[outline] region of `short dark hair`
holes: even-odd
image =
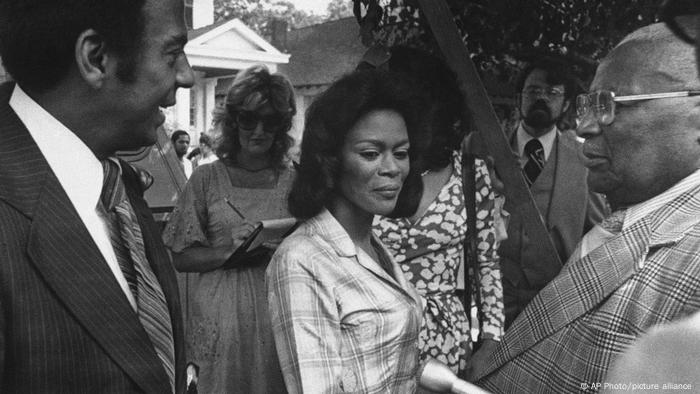
[[[285,126],[275,134],[273,144],[269,151],[273,163],[280,166],[284,164],[287,152],[294,142],[287,132],[291,129],[293,116],[297,113],[293,87],[288,79],[279,73],[270,73],[268,68],[263,65],[255,65],[240,72],[235,78],[227,94],[225,106],[214,111],[214,123],[220,123],[222,132],[221,141],[216,150],[217,154],[223,161],[236,162],[236,155],[240,148],[239,133],[236,118],[239,111],[255,111],[268,103],[276,113],[285,117]]]
[[[546,58],[533,61],[526,65],[524,69],[519,73],[516,82],[516,88],[519,95],[522,91],[526,80],[532,72],[539,69],[546,72],[546,81],[552,85],[563,85],[565,90],[564,98],[568,101],[572,101],[577,92],[576,79],[572,71],[572,66],[560,60]]]
[[[452,162],[452,152],[459,149],[465,134],[465,126],[469,124],[463,109],[464,97],[459,87],[455,74],[442,58],[423,50],[404,46],[394,46],[390,50],[391,55],[388,63],[390,71],[402,73],[411,78],[416,89],[427,95],[429,106],[426,112],[426,130],[429,135],[425,137],[431,141],[423,153],[422,161],[428,169],[435,170],[444,168]]]
[[[104,39],[109,50],[120,56],[120,69],[118,73],[122,77],[128,76],[135,63],[133,53],[140,48],[145,21],[142,9],[147,0],[99,0],[95,1],[73,0],[0,0],[0,53],[4,66],[15,81],[25,89],[38,92],[47,91],[60,82],[67,74],[74,61],[75,44],[80,33],[91,28],[98,32]]]
[[[402,116],[407,128],[411,145],[411,169],[402,189],[403,196],[422,192],[422,183],[414,162],[416,148],[415,137],[421,133],[417,130],[421,128],[420,103],[407,82],[398,75],[379,70],[363,70],[351,73],[336,81],[313,102],[307,111],[304,131],[302,141],[300,162],[297,168],[297,175],[289,195],[289,209],[291,214],[298,218],[306,219],[316,215],[331,202],[340,176],[340,153],[346,136],[361,117],[374,110],[393,110]],[[396,210],[391,214],[395,217],[409,216],[414,213]]]
[[[211,148],[212,146],[212,139],[208,134],[204,133],[202,133],[199,138],[199,143]]]
[[[171,136],[171,141],[173,144],[176,143],[176,142],[180,136],[185,135],[189,137],[189,135],[186,131],[182,130],[177,130],[173,132]]]

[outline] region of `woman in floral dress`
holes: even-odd
[[[463,137],[457,125],[460,118],[462,96],[457,89],[453,74],[442,61],[421,51],[405,48],[393,48],[389,65],[390,70],[407,73],[418,80],[422,90],[428,93],[434,106],[431,112],[428,147],[423,154],[423,195],[413,201],[403,200],[404,204],[417,206],[416,212],[411,218],[398,218],[376,217],[373,230],[391,251],[407,277],[414,285],[422,297],[424,305],[423,325],[419,338],[422,359],[434,358],[448,365],[454,372],[464,376],[471,361],[471,339],[468,315],[457,293],[460,268],[464,261],[464,245],[467,229],[467,218],[462,178],[461,145]],[[490,348],[502,336],[504,323],[502,286],[494,221],[494,195],[488,170],[484,161],[477,159],[475,163],[476,236],[478,273],[469,272],[470,283],[465,285],[467,291],[480,291],[482,319],[480,328],[485,347]],[[473,264],[465,264],[471,270]]]

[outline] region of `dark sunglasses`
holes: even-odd
[[[253,111],[239,111],[236,116],[236,122],[239,128],[246,130],[252,130],[256,128],[261,121],[265,132],[276,133],[286,131],[290,125],[290,117],[278,114],[272,115],[260,115]]]
[[[684,15],[696,15],[700,14],[700,1],[696,0],[665,0],[660,7],[660,18],[668,27],[674,34],[684,41],[691,44],[696,44],[697,38],[696,25],[689,28],[678,23],[677,18]]]

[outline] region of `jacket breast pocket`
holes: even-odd
[[[607,352],[618,354],[626,350],[638,337],[633,334],[619,331],[600,321],[588,318],[584,320],[578,331],[581,340],[588,344],[593,349],[602,349]]]

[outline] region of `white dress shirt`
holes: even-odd
[[[186,179],[189,179],[193,171],[193,165],[191,161],[185,157],[184,156],[180,159],[180,163],[183,169]]]
[[[131,305],[136,311],[136,303],[118,263],[110,241],[107,225],[97,212],[97,205],[101,194],[103,179],[103,170],[100,162],[89,148],[78,137],[31,98],[16,84],[8,105],[10,105],[29,132],[55,175],[104,258]]]

